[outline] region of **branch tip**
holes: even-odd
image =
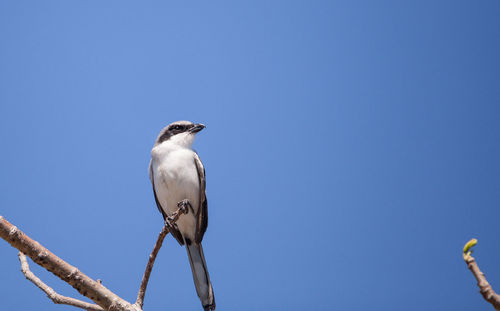
[[[473,247],[477,244],[478,240],[474,238],[470,240],[464,245],[463,252],[463,259],[466,261],[471,258],[471,253],[473,252],[472,247]]]
[[[477,281],[477,284],[484,299],[492,305],[496,309],[494,310],[500,311],[500,295],[496,294],[492,287],[488,282],[486,278],[484,273],[480,270],[478,265],[475,259],[471,256],[472,248],[478,243],[477,239],[472,239],[466,243],[463,250],[463,258],[469,270],[470,270]]]

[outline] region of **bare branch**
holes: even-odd
[[[166,224],[162,229],[159,235],[156,243],[151,254],[149,255],[149,259],[144,273],[138,294],[137,299],[135,304],[142,309],[145,295],[150,276],[156,257],[166,235],[168,234],[169,230]]]
[[[73,266],[61,259],[37,242],[33,240],[16,227],[0,216],[0,238],[4,239],[12,246],[28,256],[36,263],[40,265],[61,279],[69,284],[81,294],[89,298],[105,310],[116,311],[139,311],[136,306],[126,301],[86,275]]]
[[[18,256],[21,263],[21,270],[26,278],[47,294],[48,297],[56,304],[64,304],[73,306],[84,309],[90,311],[104,311],[99,305],[89,303],[76,299],[60,295],[38,278],[34,273],[30,271],[29,265],[26,257],[22,252],[18,252]]]
[[[472,273],[476,279],[480,292],[485,300],[491,304],[495,309],[495,310],[500,311],[500,295],[496,294],[492,287],[486,279],[485,275],[481,271],[478,266],[476,261],[471,255],[471,248],[477,243],[477,239],[471,239],[464,247],[463,254],[463,258],[467,265],[467,266]]]
[[[156,243],[150,256],[145,270],[135,304],[131,304],[110,291],[98,280],[97,282],[81,272],[75,267],[69,264],[61,259],[37,242],[31,239],[16,227],[0,216],[0,238],[6,240],[10,245],[19,250],[19,257],[21,264],[21,269],[25,277],[46,293],[49,298],[56,304],[65,304],[70,305],[91,311],[101,311],[105,310],[114,311],[141,311],[144,301],[145,294],[154,263],[157,255],[165,237],[183,212],[187,214],[188,210],[185,205],[179,205],[179,209],[170,216],[165,219],[165,224],[160,233]],[[77,290],[81,294],[89,298],[94,301],[96,305],[72,298],[60,295],[33,274],[30,270],[25,254],[30,257],[33,261],[54,274]]]
[[[182,213],[187,213],[187,207],[182,206],[175,212],[165,220],[165,224],[160,233],[153,249],[149,257],[148,261],[142,280],[140,287],[135,305],[142,309],[145,295],[150,276],[155,260],[164,240],[165,236],[169,233],[169,228],[174,225]]]

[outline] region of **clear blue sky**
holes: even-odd
[[[0,213],[45,246],[127,300],[134,301],[148,255],[163,221],[156,208],[147,171],[152,144],[162,126],[183,118],[208,125],[194,144],[206,166],[209,215],[209,227],[203,243],[219,310],[492,310],[479,294],[473,278],[460,257],[463,244],[472,237],[480,239],[475,255],[490,281],[500,292],[500,1],[478,1],[9,1],[0,2]],[[185,250],[168,236],[155,265],[145,303],[146,310],[200,310]],[[21,275],[15,249],[0,240],[0,294],[3,310],[75,310],[71,307],[52,305],[45,295]],[[73,289],[38,267],[32,269],[61,294],[79,297]]]

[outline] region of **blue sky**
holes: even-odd
[[[499,230],[500,208],[500,2],[492,0],[473,3],[469,1],[41,1],[4,1],[0,3],[0,172],[0,214],[67,261],[129,301],[134,301],[147,258],[163,222],[156,208],[147,171],[151,147],[160,129],[170,122],[185,119],[206,124],[194,145],[206,167],[209,216],[209,227],[203,243],[219,310],[480,310],[492,310],[480,296],[474,280],[461,258],[460,249],[469,238],[479,238],[476,256],[492,285],[500,291],[500,261]],[[155,265],[145,302],[145,310],[200,310],[185,250],[168,236]],[[4,310],[74,310],[70,307],[52,305],[45,295],[21,275],[15,249],[0,241],[0,295]],[[60,293],[78,298],[76,291],[32,263],[33,270]]]

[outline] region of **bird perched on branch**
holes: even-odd
[[[191,267],[196,290],[205,311],[215,310],[215,304],[214,295],[201,243],[208,224],[207,203],[205,188],[205,172],[204,167],[198,155],[191,147],[197,133],[206,127],[202,124],[197,124],[187,121],[177,121],[162,129],[157,138],[151,153],[151,160],[149,170],[156,203],[165,220],[180,207],[187,209],[187,214],[180,217],[170,231],[180,245],[186,245],[187,252]]]

